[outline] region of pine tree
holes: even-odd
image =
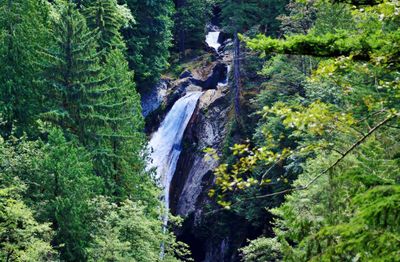
[[[88,30],[84,17],[77,11],[74,4],[60,4],[60,18],[54,23],[52,48],[47,49],[42,52],[45,58],[42,64],[44,70],[47,83],[51,87],[47,95],[50,100],[53,101],[53,111],[46,114],[47,119],[54,121],[64,129],[78,136],[80,142],[85,145],[89,144],[93,130],[88,129],[89,123],[95,121],[94,117],[91,113],[93,109],[89,102],[89,98],[95,87],[102,85],[104,81],[101,77],[101,69],[98,59],[96,36]]]
[[[115,48],[107,56],[104,71],[107,76],[107,80],[105,84],[97,89],[99,97],[92,97],[93,110],[97,122],[93,123],[93,135],[95,139],[89,149],[93,152],[96,169],[102,170],[112,194],[119,196],[126,196],[135,193],[142,193],[147,191],[144,187],[142,192],[137,188],[142,186],[138,179],[148,179],[144,172],[143,150],[145,141],[144,131],[144,122],[141,112],[140,97],[135,89],[135,84],[133,80],[133,74],[129,71],[128,64],[121,50]]]
[[[128,59],[130,68],[134,70],[137,83],[140,90],[144,90],[158,80],[162,71],[168,66],[169,50],[172,40],[172,28],[173,24],[172,17],[174,9],[172,0],[167,0],[151,1],[145,0],[126,0],[127,5],[131,10],[135,19],[136,23],[129,28],[124,30],[124,37],[127,43],[128,51]]]
[[[43,87],[38,79],[40,71],[36,64],[39,56],[36,50],[39,46],[46,46],[47,32],[45,28],[47,24],[46,19],[48,10],[46,5],[41,0],[9,0],[0,2],[0,111],[6,123],[1,128],[1,133],[6,136],[10,135],[13,126],[17,128],[18,135],[25,131],[35,136],[35,125],[34,121],[37,116],[43,109],[42,97]]]
[[[97,31],[99,35],[98,41],[99,49],[102,53],[103,59],[106,55],[106,52],[114,48],[125,48],[119,31],[125,22],[126,22],[120,13],[118,7],[117,0],[92,0],[83,11],[88,23],[89,28]]]

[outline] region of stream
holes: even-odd
[[[164,189],[163,200],[168,213],[170,202],[170,197],[169,195],[171,183],[181,151],[181,143],[186,128],[195,110],[197,103],[203,92],[197,91],[187,92],[187,94],[175,102],[172,108],[168,113],[158,129],[153,135],[149,143],[149,147],[151,151],[151,163],[149,163],[149,168],[156,168],[157,179],[161,182],[160,186]],[[206,36],[205,42],[218,53],[218,49],[221,45],[218,41],[220,32],[209,32]],[[228,85],[228,76],[225,80],[218,83],[218,86],[224,86]],[[167,215],[163,218],[165,225],[168,222]],[[228,65],[228,73],[230,69]]]
[[[164,190],[164,195],[163,197],[167,213],[169,209],[169,194],[171,181],[175,172],[176,167],[181,151],[181,144],[184,132],[195,109],[198,100],[202,94],[202,92],[188,92],[186,95],[178,100],[167,115],[157,131],[151,138],[149,145],[152,151],[151,156],[152,162],[149,166],[156,168],[157,177],[161,182],[161,186]],[[163,218],[166,225],[168,221],[168,215]]]
[[[211,90],[203,87],[203,91],[197,91],[202,88],[197,85],[193,89],[193,84],[186,87],[181,98],[176,101],[163,120],[157,130],[151,137],[148,147],[151,153],[148,165],[148,169],[154,168],[156,172],[156,177],[159,182],[159,186],[163,189],[162,199],[164,203],[165,211],[161,214],[165,233],[168,223],[168,216],[173,198],[170,191],[176,188],[171,188],[172,180],[179,180],[186,185],[185,188],[195,187],[197,191],[201,190],[201,180],[209,168],[207,163],[203,163],[204,170],[200,168],[195,174],[196,177],[189,180],[185,177],[173,177],[177,172],[178,161],[180,161],[180,157],[187,157],[181,154],[183,149],[182,145],[185,132],[194,113],[199,103],[200,98],[204,95],[205,99],[210,99],[211,94],[216,95],[217,90],[226,88],[228,85],[229,74],[231,66],[223,61],[219,51],[222,43],[219,43],[220,33],[217,27],[215,27],[205,36],[205,41],[210,48],[214,51],[218,58],[219,64],[214,64],[214,68],[224,63],[226,71],[223,78],[219,78],[218,82],[209,85]],[[143,111],[146,116],[159,105],[163,95],[169,93],[165,85],[160,84],[156,90],[157,92],[150,94],[145,101],[150,102]],[[189,199],[194,207],[196,200],[200,193],[199,192]],[[203,133],[207,138],[211,135],[210,139],[215,139],[213,133]],[[161,257],[164,257],[164,244],[161,245]],[[208,81],[193,79],[196,81],[204,83]],[[188,155],[196,152],[189,152],[184,151]],[[203,156],[198,161],[203,162]]]

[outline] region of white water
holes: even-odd
[[[231,66],[229,65],[227,65],[226,79],[225,80],[218,83],[218,87],[224,87],[228,86],[229,82],[229,77],[231,69]]]
[[[218,41],[218,40],[220,33],[221,32],[209,32],[206,36],[206,42],[208,45],[209,46],[215,49],[218,54],[218,49],[221,45]]]
[[[161,185],[164,189],[164,199],[166,210],[168,213],[169,205],[169,196],[170,186],[181,151],[181,142],[186,128],[195,109],[198,100],[202,94],[202,92],[191,92],[179,99],[174,105],[150,141],[149,146],[152,150],[151,158],[152,162],[149,166],[150,168],[155,167],[157,170],[157,178],[161,180]],[[164,224],[166,225],[168,221],[168,216],[164,216]]]

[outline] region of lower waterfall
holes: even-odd
[[[196,107],[197,102],[202,94],[202,92],[197,91],[195,92],[189,92],[183,97],[178,100],[173,106],[150,141],[149,146],[152,151],[151,155],[152,163],[148,166],[156,168],[157,178],[159,179],[164,190],[164,197],[165,207],[168,213],[169,205],[169,194],[171,181],[175,172],[176,167],[181,151],[181,143],[185,130]],[[164,215],[164,224],[167,224],[168,220],[168,216]]]

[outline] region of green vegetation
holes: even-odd
[[[178,242],[170,229],[182,223],[172,216],[167,229],[161,217],[164,212],[160,197],[161,192],[153,172],[146,170],[148,151],[139,91],[145,94],[163,75],[177,78],[185,70],[204,69],[220,58],[203,48],[207,25],[213,20],[224,31],[224,38],[232,38],[225,50],[233,68],[227,99],[231,99],[232,110],[228,113],[226,126],[228,133],[219,146],[222,152],[209,148],[204,153],[220,162],[213,176],[202,181],[215,181],[205,201],[206,207],[198,214],[188,217],[198,223],[191,229],[182,229],[211,242],[201,243],[188,237],[192,250],[201,253],[217,238],[223,242],[215,249],[236,249],[220,251],[245,262],[288,261],[400,261],[400,48],[400,3],[396,0],[249,0],[148,0],[7,0],[0,3],[0,261],[192,261],[188,245]]]
[[[130,23],[132,25],[124,29],[123,33],[128,49],[127,53],[128,61],[131,67],[135,72],[135,77],[138,83],[138,88],[141,90],[149,89],[159,78],[161,72],[165,69],[168,64],[169,53],[169,49],[172,45],[172,32],[173,22],[172,17],[174,8],[172,0],[154,1],[126,0],[124,2],[131,11],[135,21]]]
[[[134,20],[130,10],[114,1],[86,1],[75,4],[71,1],[55,1],[51,4],[41,0],[10,1],[0,2],[0,60],[3,65],[0,70],[1,87],[1,136],[0,179],[1,183],[0,226],[0,261],[115,261],[160,261],[161,243],[165,246],[165,260],[174,261],[174,252],[180,250],[173,236],[162,231],[162,223],[159,218],[162,206],[158,199],[159,191],[151,174],[145,170],[146,144],[140,101],[132,71],[128,66],[129,41],[125,42],[120,30],[132,30]],[[158,48],[165,55],[161,60],[166,61],[169,44]],[[159,74],[166,62],[155,61],[159,64],[153,74]],[[170,11],[158,18],[170,24]],[[170,3],[160,3],[160,8],[171,10]],[[160,28],[166,36],[171,34],[170,27]],[[152,52],[157,58],[160,53]]]
[[[215,0],[176,0],[175,28],[174,30],[176,45],[178,49],[181,54],[185,55],[185,49],[191,49],[202,48],[203,41],[205,33],[205,27],[211,17],[212,13],[212,8]]]
[[[256,37],[241,36],[248,48],[261,53],[266,62],[260,74],[266,78],[255,104],[260,117],[251,143],[234,145],[231,152],[237,157],[233,163],[220,165],[215,171],[217,187],[210,192],[224,208],[246,217],[265,206],[274,217],[272,233],[250,242],[242,251],[244,261],[399,261],[399,180],[400,174],[399,149],[399,126],[398,52],[394,46],[399,46],[399,8],[394,1],[364,2],[356,6],[326,1],[305,2],[298,1],[290,4],[288,14],[280,18],[285,35],[279,39],[260,34]],[[275,198],[286,195],[283,204]]]

